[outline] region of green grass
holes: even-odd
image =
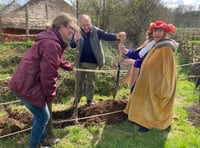
[[[125,122],[118,124],[107,125],[103,122],[86,128],[80,125],[73,126],[69,126],[62,129],[54,129],[54,134],[61,139],[60,143],[53,148],[200,148],[200,131],[199,127],[194,126],[192,122],[188,121],[188,116],[189,114],[185,108],[192,105],[198,103],[200,94],[198,91],[194,91],[194,84],[186,80],[183,74],[179,80],[178,79],[174,112],[176,117],[173,122],[171,130],[169,132],[165,131],[161,131],[153,129],[146,133],[139,133],[137,130],[137,126],[131,122],[127,120]],[[27,49],[26,47],[30,47],[32,43],[28,42],[26,43],[9,43],[4,45],[0,44],[0,62],[1,60],[0,69],[1,73],[0,75],[0,79],[8,78],[15,68],[16,65]],[[20,133],[16,135],[0,139],[0,148],[27,148],[30,134],[30,132]],[[59,103],[53,104],[53,109],[56,110],[69,108],[73,102],[73,97],[64,97],[59,99]],[[116,98],[127,98],[131,90],[124,88],[118,91]],[[112,96],[105,96],[95,95],[95,101],[101,99],[105,100],[112,99]],[[7,114],[0,105],[0,117],[1,117]],[[84,105],[86,101],[85,96],[81,100],[80,105]],[[12,109],[18,108],[20,107],[16,105],[12,105]],[[8,50],[11,46],[13,50]],[[7,97],[5,101],[9,101]],[[0,83],[4,84],[4,81]],[[17,46],[18,48],[14,47]]]
[[[4,79],[9,77],[11,75],[7,74],[1,74],[0,77],[0,79]]]
[[[7,115],[7,112],[5,110],[4,112],[2,108],[0,111],[0,118],[1,118],[6,115]]]
[[[61,139],[60,143],[53,148],[196,148],[200,147],[200,141],[199,134],[200,136],[200,131],[199,127],[193,126],[191,122],[188,121],[188,112],[183,107],[189,106],[197,102],[197,97],[194,92],[194,83],[184,80],[180,80],[182,81],[178,81],[177,89],[177,93],[174,112],[175,111],[176,118],[173,123],[170,131],[160,131],[156,129],[153,129],[146,133],[139,133],[137,130],[137,126],[128,120],[122,123],[118,124],[106,125],[104,122],[85,128],[80,125],[72,126],[65,127],[64,129],[54,129],[54,134]],[[29,137],[29,133],[23,133],[7,138],[0,139],[0,148],[5,148],[9,147],[14,148],[26,148],[28,144]],[[129,92],[128,88],[119,91],[118,95]],[[96,99],[101,98],[110,99],[105,97],[96,95],[95,97]],[[54,108],[59,108],[59,104],[55,104]],[[83,104],[85,98],[83,98]],[[61,107],[65,104],[61,104]],[[71,103],[72,101],[67,102]]]
[[[189,41],[192,43],[200,43],[200,40],[191,40],[193,41]]]
[[[3,47],[7,46],[11,47],[9,46],[21,46],[25,47],[25,46],[29,48],[30,47],[32,46],[34,42],[32,41],[28,41],[26,42],[5,42],[0,44],[0,48],[2,45]]]

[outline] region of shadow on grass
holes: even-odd
[[[149,132],[143,133],[137,131],[137,126],[134,124],[128,121],[126,121],[120,124],[106,125],[104,128],[99,141],[95,147],[98,148],[143,148],[160,148],[164,147],[165,143],[166,139],[167,141],[168,133],[170,131],[161,131],[154,129],[147,131]]]

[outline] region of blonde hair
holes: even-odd
[[[63,13],[58,14],[55,18],[52,23],[51,28],[54,28],[59,29],[61,25],[65,26],[66,27],[70,24],[71,25],[75,28],[77,25],[76,26],[77,22],[76,18],[71,16],[70,14],[62,12]]]

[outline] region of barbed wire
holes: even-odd
[[[194,63],[190,63],[178,65],[179,67],[188,66],[196,64],[200,64],[200,62],[192,62]]]
[[[119,110],[117,111],[109,112],[101,114],[88,116],[86,117],[76,118],[63,120],[53,121],[54,124],[63,123],[65,123],[75,121],[88,119],[98,117],[109,115],[110,115],[122,112],[124,110]],[[33,128],[31,127],[26,129],[25,129],[15,132],[1,136],[0,135],[0,139],[8,137],[21,133],[28,131],[29,131]]]
[[[84,71],[89,72],[104,73],[115,73],[118,71],[116,70],[109,70],[111,69],[107,70],[100,70],[86,69],[74,68],[74,71]],[[188,78],[199,78],[200,76],[200,75],[190,75],[186,76],[177,76],[178,79],[182,80]],[[7,105],[17,103],[21,101],[19,100],[15,100],[17,101],[13,101],[2,103],[0,103],[0,106],[5,105]],[[59,88],[59,87],[63,82],[67,75],[66,73],[62,78],[61,81],[60,79],[57,85],[57,88]],[[192,65],[198,63],[200,63],[200,62],[195,62],[197,63],[192,63],[180,65],[181,66],[185,66]],[[2,88],[5,90],[9,90],[8,87],[2,86],[0,86],[0,90]],[[123,73],[127,73],[129,71],[127,70],[122,70],[119,72]],[[6,79],[5,77],[4,80]],[[11,78],[10,76],[9,78]],[[1,78],[0,80],[2,80]]]
[[[118,71],[115,69],[104,69],[100,70],[96,69],[98,70],[90,69],[83,69],[74,67],[73,71],[80,71],[89,72],[104,73],[112,73],[110,74],[115,73]],[[192,62],[194,63],[189,63],[185,64],[177,65],[177,67],[181,67],[188,66],[196,64],[200,64],[200,62]],[[0,78],[0,82],[2,80],[6,80],[12,78],[10,76],[5,78]],[[119,72],[124,73],[128,72],[128,70],[122,70]]]
[[[55,121],[52,122],[54,123],[61,123],[75,121],[79,120],[83,120],[97,117],[109,115],[121,112],[124,110],[117,110],[119,111],[115,111],[101,114],[88,116],[89,117],[85,117],[70,119]]]
[[[14,100],[16,101],[12,101],[1,103],[0,102],[0,106],[12,104],[21,102],[21,100]]]
[[[186,76],[178,76],[176,77],[180,80],[183,80],[189,78],[200,78],[200,75],[190,75]]]
[[[27,36],[31,37],[35,37],[39,34],[21,34],[23,35],[16,34],[12,34],[0,33],[0,35],[12,37],[27,37]]]
[[[53,123],[62,123],[71,122],[77,120],[82,120],[92,118],[103,116],[109,115],[121,112],[124,110],[118,110],[120,111],[116,111],[102,114],[89,116],[87,117],[78,118],[72,119],[61,120],[57,121],[53,121]],[[110,73],[112,74],[117,72],[117,70],[111,70],[113,69],[107,70],[98,70],[86,69],[74,68],[74,71],[83,71],[88,72],[105,73]],[[33,128],[31,126],[30,128],[24,129],[20,131],[12,133],[6,135],[0,136],[0,140],[2,138],[8,137],[21,133],[29,131]],[[200,75],[189,75],[187,76],[177,76],[178,80],[179,79],[191,78],[200,77]],[[30,36],[36,36],[35,34],[33,35],[17,35],[1,33],[3,35],[20,37],[21,36],[25,36],[23,37]],[[193,62],[195,63],[190,63],[186,64],[178,65],[179,67],[190,66],[190,65],[199,64],[200,62]],[[16,100],[14,101],[13,101],[2,103],[0,105],[6,105],[20,102],[20,100]],[[66,73],[59,81],[58,83],[58,87],[62,84],[67,75]],[[5,78],[1,78],[0,81],[4,80],[8,80],[12,77],[9,77]],[[0,90],[2,88],[4,90],[8,90],[8,88],[6,87],[0,86]],[[122,70],[119,72],[124,73],[128,71],[129,70]]]
[[[70,122],[74,121],[87,119],[92,118],[103,116],[104,116],[117,113],[122,112],[122,110],[118,110],[120,111],[111,112],[97,115],[94,115],[86,117],[71,119],[61,120],[57,121],[53,121],[53,123],[63,123]],[[115,73],[118,71],[116,70],[100,70],[86,69],[74,68],[74,71],[84,71],[89,72],[106,73]],[[29,128],[16,132],[1,136],[0,135],[0,139],[3,138],[18,134],[24,132],[31,130],[33,128]],[[200,77],[200,75],[189,75],[187,76],[178,76],[176,77],[180,79],[191,78]],[[17,103],[21,102],[19,101],[21,100],[16,100],[14,101],[13,101],[2,103],[0,105],[7,105]],[[181,67],[183,66],[187,66],[197,64],[199,64],[200,62],[193,62],[195,63],[191,63],[179,65],[177,65]],[[60,81],[59,80],[58,87],[59,87],[62,83],[66,77],[67,75],[68,74],[64,75]],[[9,77],[1,79],[0,80],[6,80],[11,78],[12,77]],[[122,70],[121,72],[123,73],[129,71],[127,70]],[[4,88],[5,90],[5,87],[1,87]]]
[[[0,135],[0,139],[8,137],[21,133],[28,131],[30,131],[32,128],[33,127],[25,129],[19,131],[8,134],[1,136]]]

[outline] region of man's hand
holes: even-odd
[[[119,39],[121,44],[123,44],[126,39],[126,33],[124,32],[119,32],[118,34],[117,32],[116,38]]]
[[[74,37],[74,42],[77,43],[81,36],[79,32],[75,32]]]

